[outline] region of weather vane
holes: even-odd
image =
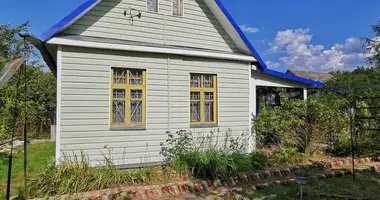
[[[134,8],[129,8],[131,7],[127,8],[124,11],[124,16],[125,18],[128,14],[128,10],[129,12],[129,22],[132,26],[134,22],[134,18],[137,17],[140,19],[142,16],[142,10],[138,10]],[[136,14],[133,13],[138,13]]]

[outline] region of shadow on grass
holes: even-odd
[[[4,152],[0,152],[0,165],[7,166],[9,162],[9,154]]]

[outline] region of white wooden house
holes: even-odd
[[[117,165],[128,167],[138,166],[142,164],[157,164],[163,160],[159,154],[161,142],[167,139],[166,131],[189,130],[201,136],[215,130],[237,136],[243,133],[247,136],[247,151],[251,151],[254,145],[251,135],[251,120],[256,108],[256,86],[293,87],[305,88],[322,86],[322,83],[275,71],[269,69],[219,0],[89,0],[64,18],[39,37],[31,37],[30,41],[39,49],[46,63],[57,78],[57,122],[56,159],[62,159],[62,154],[79,154],[84,151],[93,165],[98,165],[103,159],[104,147],[111,151],[112,160]]]

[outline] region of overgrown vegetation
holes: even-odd
[[[28,145],[28,171],[29,175],[37,173],[41,170],[45,169],[48,164],[52,162],[54,158],[54,154],[55,146],[53,143],[43,143],[39,144],[32,144]],[[12,180],[12,188],[13,194],[17,194],[16,193],[21,185],[22,187],[23,179],[23,153],[21,149],[16,149],[17,154],[16,152],[13,157]],[[0,152],[0,189],[1,187],[0,194],[0,199],[5,198],[7,174],[8,168],[8,154],[4,152]]]
[[[189,172],[194,176],[200,178],[227,178],[236,174],[246,172],[265,169],[269,167],[273,167],[296,164],[304,162],[304,154],[296,152],[296,149],[278,149],[268,154],[258,151],[248,154],[246,152],[243,140],[247,141],[246,136],[242,135],[236,138],[227,135],[229,133],[220,133],[214,134],[212,131],[209,136],[201,138],[202,142],[198,143],[198,138],[193,136],[192,132],[182,131],[177,132],[175,135],[169,133],[167,142],[161,144],[162,148],[161,154],[165,157],[165,163],[174,169],[185,173]],[[221,143],[212,140],[217,137],[223,138]]]
[[[9,138],[12,127],[12,112],[14,107],[16,107],[18,116],[16,120],[15,135],[21,135],[23,124],[23,116],[27,116],[28,131],[31,138],[39,138],[46,137],[50,130],[50,125],[55,123],[55,115],[56,81],[54,76],[51,72],[47,72],[43,70],[44,67],[33,50],[32,44],[26,42],[26,48],[24,48],[24,42],[17,34],[20,32],[27,31],[28,27],[27,23],[14,28],[13,28],[8,25],[0,25],[0,70],[4,67],[7,62],[15,58],[24,56],[24,54],[28,55],[32,55],[33,60],[28,61],[26,74],[27,78],[25,84],[23,80],[17,88],[18,79],[25,80],[24,73],[19,70],[5,87],[0,88],[0,140]],[[21,100],[17,106],[15,101],[16,97],[16,90],[23,91],[26,85],[27,91],[27,101],[23,100],[23,95],[18,96]],[[27,109],[22,109],[26,106]]]
[[[254,120],[254,130],[257,135],[257,142],[261,148],[273,145],[283,148],[293,148],[307,155],[313,155],[322,150],[319,143],[327,143],[330,138],[328,136],[332,134],[338,137],[348,132],[348,117],[342,108],[344,104],[344,100],[330,94],[317,94],[310,97],[307,101],[299,100],[291,100],[282,94],[281,105],[273,108],[263,105],[260,113]],[[288,151],[291,152],[295,153],[298,151]]]
[[[347,176],[339,178],[330,179],[326,180],[312,180],[307,183],[303,188],[303,200],[315,200],[338,199],[350,199],[348,198],[357,199],[364,199],[375,200],[380,198],[378,191],[378,189],[380,186],[379,182],[380,178],[379,174],[373,173],[367,173],[363,174],[358,174],[356,180],[357,181],[353,181],[351,176]],[[250,199],[252,199],[265,196],[276,195],[275,200],[289,200],[300,199],[300,184],[295,183],[287,187],[279,186],[270,187],[256,192],[248,195],[243,193],[242,195]],[[321,195],[335,195],[335,198],[321,197]]]
[[[244,145],[243,140],[244,134],[236,138],[232,137],[227,133],[220,133],[214,134],[212,131],[208,137],[199,138],[194,137],[192,133],[182,130],[173,135],[169,133],[165,144],[161,142],[162,149],[160,154],[165,157],[165,163],[177,170],[183,172],[191,172],[194,176],[202,178],[217,178],[226,177],[241,172],[248,171],[251,167],[250,157],[242,153],[244,150]],[[220,137],[221,141],[217,141]]]
[[[39,197],[61,195],[96,190],[118,187],[122,185],[141,185],[163,183],[173,179],[177,175],[170,168],[150,167],[132,170],[118,170],[115,166],[109,159],[105,158],[105,167],[91,167],[87,158],[84,154],[80,156],[75,156],[71,158],[67,157],[60,164],[58,167],[52,163],[40,173],[34,175],[28,182],[28,197]]]

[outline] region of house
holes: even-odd
[[[277,87],[293,87],[305,89],[311,87],[320,87],[322,83],[268,69],[264,62],[222,4],[220,0],[89,0],[56,24],[41,36],[28,38],[40,51],[45,61],[57,78],[57,101],[56,160],[64,159],[63,155],[72,153],[78,155],[84,152],[88,157],[92,165],[100,165],[109,152],[114,163],[122,167],[134,167],[147,164],[159,164],[162,160],[160,154],[160,143],[166,140],[168,131],[189,130],[200,137],[209,134],[211,130],[225,132],[232,136],[245,135],[247,151],[254,149],[254,140],[251,136],[251,120],[256,111],[256,86]]]
[[[329,80],[333,77],[330,73],[322,72],[318,72],[308,71],[296,70],[290,69],[285,73],[289,74],[305,78],[317,81],[325,82]]]

